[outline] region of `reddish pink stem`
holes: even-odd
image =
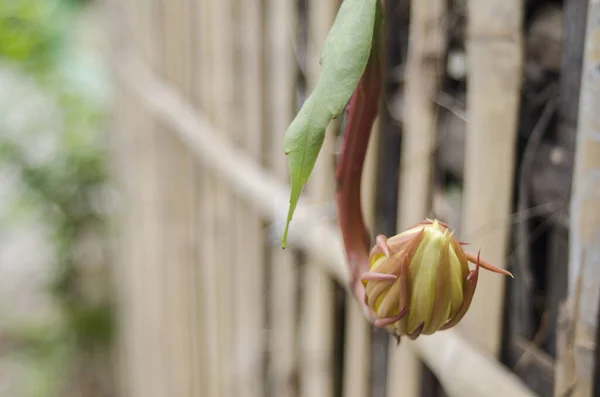
[[[364,221],[361,204],[361,177],[372,127],[378,113],[382,81],[382,74],[379,48],[373,48],[366,69],[357,86],[348,106],[348,113],[341,156],[336,173],[337,186],[336,195],[339,222],[352,277],[350,281],[355,295],[359,303],[363,304],[367,314],[372,319],[372,313],[364,303],[364,287],[361,280],[361,274],[369,271],[369,259],[370,237]],[[374,44],[381,44],[376,41]]]

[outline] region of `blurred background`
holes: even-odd
[[[318,80],[321,45],[337,14],[340,0],[7,0],[0,3],[0,396],[13,397],[168,397],[270,396],[275,397],[586,396],[597,395],[595,362],[600,274],[599,194],[594,172],[600,165],[594,109],[600,107],[595,0],[385,0],[384,83],[380,115],[374,127],[363,177],[363,205],[371,232],[390,236],[427,217],[445,220],[487,260],[516,274],[513,281],[483,274],[471,310],[457,329],[396,344],[385,332],[372,330],[345,289],[347,275],[336,222],[334,174],[345,118],[333,122],[291,228],[289,249],[279,247],[288,199],[288,165],[282,148],[285,130]]]
[[[113,385],[108,352],[113,328],[109,297],[110,273],[105,241],[106,233],[107,196],[106,189],[107,118],[111,91],[106,59],[106,38],[99,21],[100,5],[93,2],[74,0],[9,0],[0,5],[0,230],[0,396],[113,395]]]

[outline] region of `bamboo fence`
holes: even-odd
[[[114,24],[112,56],[118,90],[112,133],[113,173],[120,193],[116,277],[119,305],[118,373],[124,397],[312,396],[380,397],[371,384],[371,330],[346,289],[349,275],[333,212],[334,171],[339,123],[332,124],[315,172],[299,205],[290,232],[290,249],[278,247],[288,203],[288,170],[283,148],[283,133],[318,77],[321,45],[339,5],[335,0],[127,0],[110,2],[107,9]],[[469,1],[468,52],[469,80],[462,232],[496,264],[504,267],[507,249],[522,66],[521,2],[510,0]],[[500,396],[535,396],[534,392],[497,360],[502,336],[503,279],[482,277],[471,311],[458,328],[391,345],[384,390],[387,396],[420,397],[424,363],[450,397]],[[399,166],[398,223],[399,230],[429,215],[433,193],[433,167],[438,115],[435,103],[446,58],[444,24],[445,0],[413,0],[404,101],[405,110],[402,153]],[[363,200],[369,225],[374,226],[378,126],[365,161]],[[581,156],[596,159],[593,132],[580,138]],[[591,245],[598,219],[575,224]],[[576,341],[597,325],[575,321]],[[589,360],[586,352],[574,352],[569,343],[565,360]],[[479,227],[502,218],[494,233],[477,235]],[[596,165],[581,159],[578,163],[579,178]],[[594,79],[584,102],[595,105]],[[587,211],[583,200],[573,211],[574,215]],[[586,115],[588,131],[594,131],[593,116]],[[578,371],[566,361],[565,371]],[[569,373],[556,378],[569,379],[576,375]],[[590,270],[582,265],[574,274]],[[498,155],[503,161],[488,161]]]

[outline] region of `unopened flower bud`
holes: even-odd
[[[465,252],[462,247],[465,243],[459,242],[447,224],[436,220],[427,220],[401,233],[388,239],[384,236],[378,236],[376,245],[370,252],[370,271],[361,276],[366,289],[365,302],[376,315],[375,325],[387,329],[398,337],[406,335],[413,339],[422,334],[429,334],[452,327],[462,319],[471,304],[478,278],[479,266],[494,272],[513,276],[510,272],[498,268],[480,259],[479,254],[475,255]],[[469,269],[469,261],[475,264],[474,270]]]

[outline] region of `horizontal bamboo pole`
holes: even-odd
[[[132,53],[126,53],[116,60],[117,76],[135,92],[150,111],[166,123],[204,164],[218,174],[221,181],[229,186],[233,192],[246,199],[266,218],[273,220],[283,219],[287,211],[289,188],[264,170],[245,153],[235,149],[222,138],[223,134],[212,127],[210,123],[177,95],[170,87],[159,80]],[[414,342],[404,341],[419,355],[438,377],[450,397],[510,396],[515,397],[536,396],[516,376],[503,367],[490,355],[477,349],[452,329],[441,333],[420,338]],[[346,287],[349,276],[339,232],[333,227],[316,221],[317,215],[308,207],[300,203],[297,208],[289,238],[290,244],[307,251],[333,277]]]

